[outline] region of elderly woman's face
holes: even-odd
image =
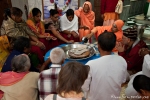
[[[111,32],[115,32],[114,33],[118,31],[118,29],[115,23],[113,23],[112,26],[111,30],[113,31]]]
[[[86,14],[87,13],[90,11],[90,8],[88,4],[85,4],[83,8],[83,10]]]
[[[72,15],[68,16],[67,15],[67,19],[71,22],[73,20],[74,16]]]

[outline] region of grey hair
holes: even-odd
[[[30,60],[28,56],[29,55],[23,54],[19,55],[18,55],[13,58],[11,62],[11,66],[13,71],[18,72],[23,72],[28,71],[31,65]]]
[[[65,54],[64,50],[59,47],[55,47],[57,48],[52,49],[50,53],[50,58],[52,63],[58,64],[62,62],[65,58]]]

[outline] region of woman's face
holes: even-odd
[[[55,22],[57,22],[59,18],[59,14],[54,14],[56,15],[49,17]]]
[[[74,16],[72,15],[68,16],[67,15],[67,19],[71,22],[73,20]]]
[[[17,23],[23,22],[22,21],[22,16],[17,16],[11,15],[11,18]]]
[[[118,31],[118,29],[115,23],[113,23],[112,26],[111,30],[113,31],[111,32],[115,32],[114,33]]]
[[[87,13],[90,11],[90,8],[88,4],[85,4],[83,8],[83,10],[86,14]]]
[[[41,13],[38,13],[37,15],[33,17],[35,21],[36,22],[40,22],[41,20]]]

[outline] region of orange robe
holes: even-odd
[[[81,41],[82,37],[87,36],[85,35],[90,34],[91,30],[94,28],[95,14],[92,10],[92,6],[90,2],[86,1],[85,3],[84,1],[83,7],[81,7],[77,10],[75,12],[76,16],[78,16],[80,20],[80,26],[85,26],[89,28],[89,30],[79,29],[79,36]],[[83,10],[83,8],[85,4],[89,5],[90,9],[91,10],[87,13],[86,14]]]

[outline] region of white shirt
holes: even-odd
[[[88,95],[87,99],[90,100],[118,100],[114,97],[119,97],[121,89],[121,84],[125,82],[126,81],[127,65],[126,61],[121,56],[115,55],[107,55],[99,58],[98,59],[89,61],[86,65],[88,65],[90,66],[90,70],[89,75],[84,84],[82,87],[83,91],[85,92],[89,92]]]
[[[137,73],[131,78],[125,91],[125,95],[130,99],[128,100],[140,100],[141,98],[138,99],[137,97],[140,97],[136,90],[135,90],[133,86],[133,82],[134,78],[138,75],[147,75],[145,76],[150,77],[150,55],[148,54],[144,56],[143,66],[142,67],[142,71],[141,71]]]

